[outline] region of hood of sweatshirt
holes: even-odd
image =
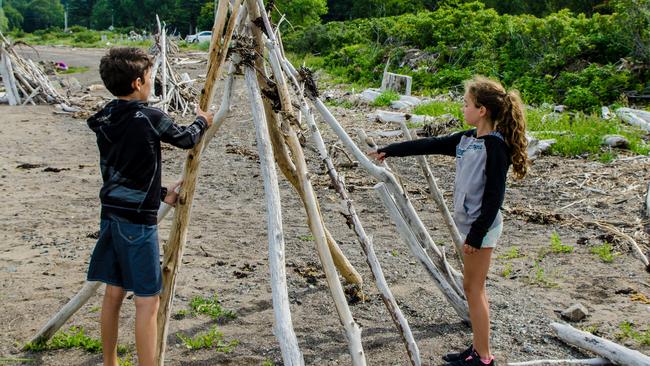
[[[110,142],[117,141],[126,131],[130,120],[136,110],[140,109],[147,104],[141,101],[131,101],[116,99],[108,103],[101,111],[90,117],[87,121],[88,126],[99,136],[103,136]]]

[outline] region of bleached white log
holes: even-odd
[[[387,123],[411,123],[421,125],[436,122],[437,120],[436,118],[431,116],[410,114],[401,112],[386,111],[382,110],[379,110],[374,112],[367,115],[367,118],[372,121],[377,121]]]
[[[424,248],[422,248],[418,239],[411,229],[404,216],[402,216],[402,210],[398,208],[398,204],[390,193],[385,183],[378,183],[374,187],[388,211],[390,216],[395,223],[399,233],[402,238],[407,244],[420,263],[428,269],[428,272],[438,287],[447,297],[452,306],[465,322],[470,321],[466,302],[458,295],[456,290],[434,264]]]
[[[162,65],[161,63],[162,83],[162,96],[165,102],[162,106],[162,110],[167,113],[169,105],[167,90],[168,71],[167,66],[167,50],[166,31],[166,27],[162,27],[160,35],[160,42]]]
[[[46,324],[25,346],[25,347],[30,344],[41,344],[47,342],[66,321],[94,295],[102,283],[100,282],[94,282],[87,281],[79,292],[74,297],[70,299],[68,303],[62,307],[56,315],[49,320]]]
[[[316,146],[320,159],[325,166],[332,182],[336,190],[339,194],[348,213],[353,226],[353,229],[366,256],[366,260],[371,270],[372,275],[385,305],[405,344],[406,350],[412,365],[417,366],[422,365],[418,347],[413,336],[407,320],[403,315],[385,279],[380,263],[376,255],[371,238],[367,236],[360,219],[357,214],[353,202],[349,197],[342,179],[339,175],[329,155],[324,141],[305,98],[301,87],[297,79],[293,76],[283,60],[281,64],[285,73],[291,81],[300,101],[301,114],[305,116],[312,140]]]
[[[647,131],[650,131],[650,112],[635,109],[627,108],[620,108],[616,110],[616,114],[625,122],[632,125],[639,127]]]
[[[9,105],[14,106],[20,104],[20,99],[17,88],[16,88],[14,76],[11,67],[11,62],[8,53],[4,49],[0,48],[0,75],[2,79],[5,86],[5,90]]]
[[[557,365],[555,364],[564,365],[598,365],[596,366],[605,365],[612,365],[611,361],[603,358],[593,358],[589,359],[576,359],[554,360],[539,360],[520,362],[510,362],[506,364],[509,366],[518,366]]]
[[[590,333],[579,330],[569,325],[554,322],[550,324],[556,332],[559,338],[568,344],[585,349],[609,360],[616,365],[637,366],[650,366],[650,357],[645,355],[638,351],[630,349],[608,340],[594,335]]]
[[[245,67],[245,76],[256,132],[258,149],[265,193],[267,200],[267,228],[269,243],[269,266],[271,274],[271,281],[273,305],[275,319],[274,326],[274,333],[278,340],[285,365],[304,365],[303,357],[300,351],[292,323],[286,279],[284,241],[282,223],[280,196],[272,149],[260,91],[254,70],[249,67]]]

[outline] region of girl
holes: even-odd
[[[473,335],[473,344],[464,351],[443,356],[448,365],[460,366],[469,365],[496,365],[489,344],[490,327],[489,308],[485,287],[485,283],[493,250],[502,231],[502,217],[500,210],[504,197],[507,172],[512,163],[516,178],[523,178],[527,170],[527,141],[525,135],[526,123],[521,100],[516,91],[507,92],[499,82],[478,76],[465,83],[463,112],[466,123],[476,128],[443,137],[434,137],[392,144],[368,154],[381,162],[387,157],[429,154],[440,154],[456,156],[456,174],[454,186],[454,220],[463,238],[464,268],[464,291],[468,302]]]

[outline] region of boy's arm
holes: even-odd
[[[161,124],[167,124],[168,126],[160,136],[161,141],[183,149],[189,149],[195,146],[203,133],[209,126],[207,119],[203,116],[197,116],[196,120],[191,124],[187,126],[180,126],[173,122],[167,115],[162,117]]]
[[[485,145],[487,154],[485,172],[486,180],[481,207],[481,212],[479,216],[472,224],[469,232],[466,238],[465,243],[475,248],[479,249],[486,234],[493,223],[503,203],[504,199],[506,185],[507,173],[509,166],[509,158],[505,143],[498,141],[496,137],[485,138]]]
[[[378,153],[385,153],[385,157],[397,156],[399,157],[417,155],[437,154],[455,156],[456,148],[462,137],[468,131],[463,131],[442,137],[431,137],[398,143],[391,144],[377,150]]]

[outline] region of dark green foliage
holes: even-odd
[[[325,60],[325,67],[331,72],[352,82],[379,83],[386,62],[390,59],[389,70],[414,76],[414,88],[424,92],[450,90],[462,91],[462,82],[477,73],[501,79],[507,86],[519,89],[525,101],[531,103],[553,102],[566,104],[572,108],[587,110],[624,99],[625,92],[642,92],[648,85],[650,64],[644,57],[650,58],[650,47],[649,0],[620,0],[609,2],[617,11],[611,14],[576,15],[565,9],[542,18],[529,15],[503,15],[479,2],[464,3],[454,7],[443,5],[436,10],[385,18],[357,19],[346,22],[330,22],[284,36],[285,48],[294,52],[320,54]],[[413,69],[401,66],[405,51],[414,47],[436,56]],[[620,64],[623,58],[625,64],[640,65],[633,68]],[[631,21],[639,27],[629,27]]]

